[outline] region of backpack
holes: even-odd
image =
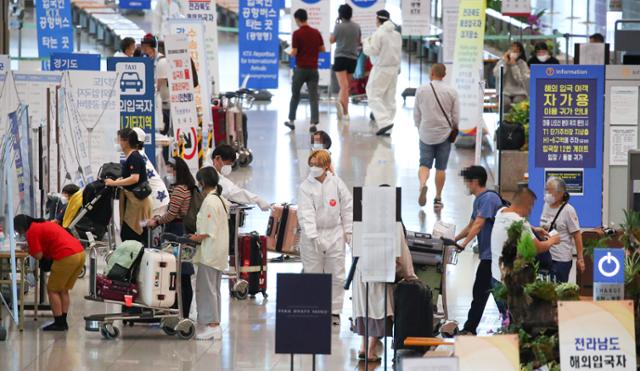
[[[130,282],[135,275],[138,265],[143,254],[144,248],[143,244],[137,241],[125,241],[117,247],[109,258],[105,270],[105,275],[110,279],[123,282]]]
[[[193,188],[191,192],[191,198],[188,210],[183,220],[183,224],[186,234],[192,234],[196,232],[196,227],[197,215],[200,209],[205,197],[197,188]]]
[[[492,190],[488,190],[484,193],[489,193],[487,192],[493,193],[497,195],[501,201],[503,207],[509,207],[511,206],[511,202],[508,201],[503,198],[502,197],[498,192]],[[487,218],[492,221],[496,220],[495,219],[495,216],[491,218]]]
[[[518,150],[524,146],[525,142],[525,131],[523,125],[516,123],[509,122],[503,121],[496,130],[497,150]]]

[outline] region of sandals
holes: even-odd
[[[425,206],[426,202],[427,192],[428,189],[426,185],[422,186],[421,185],[418,201],[419,206],[421,207]]]
[[[434,198],[433,202],[434,206],[434,208],[442,208],[443,206],[442,200],[439,198]]]

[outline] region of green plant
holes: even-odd
[[[593,256],[594,250],[595,248],[599,248],[606,247],[609,241],[611,241],[611,237],[607,236],[596,240],[589,240],[583,241],[583,252],[584,256]]]
[[[640,245],[640,213],[634,211],[624,210],[625,220],[620,226],[623,232],[622,240],[624,244],[627,251],[632,252],[636,251]]]
[[[626,256],[625,259],[624,271],[625,281],[626,284],[632,283],[640,273],[640,255],[636,250],[634,252]]]
[[[508,293],[506,286],[501,282],[499,282],[491,291],[492,294],[496,300],[505,301],[506,301]]]
[[[534,263],[537,253],[537,251],[533,239],[529,233],[524,233],[520,238],[517,245],[517,251],[519,256],[523,258],[526,262],[530,263]]]
[[[558,300],[569,301],[575,301],[579,300],[579,286],[573,283],[562,283],[557,285],[555,289],[557,296]]]
[[[556,290],[556,285],[554,282],[538,280],[534,282],[526,285],[524,288],[525,293],[531,297],[540,300],[549,302],[553,302],[557,301],[558,297]]]

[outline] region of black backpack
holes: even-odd
[[[191,198],[189,206],[187,213],[183,219],[183,225],[186,233],[191,234],[196,233],[196,227],[197,215],[200,209],[205,197],[206,196],[195,187],[191,191]]]
[[[503,121],[497,127],[496,132],[497,150],[518,150],[524,146],[525,142],[525,133],[523,125],[518,123],[514,123]]]

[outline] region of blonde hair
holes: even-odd
[[[319,150],[314,150],[310,155],[308,159],[308,165],[311,166],[311,160],[316,158],[318,165],[334,174],[334,172],[331,161],[331,155],[327,150],[321,149]]]

